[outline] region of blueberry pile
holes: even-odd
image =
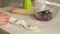
[[[52,12],[51,12],[48,10],[43,10],[45,11],[41,11],[37,13],[39,15],[37,16],[40,21],[48,21],[52,19]]]

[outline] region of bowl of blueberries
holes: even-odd
[[[36,16],[38,20],[43,21],[49,21],[53,19],[56,15],[58,11],[58,9],[54,7],[46,7],[45,10],[39,11],[36,12]]]

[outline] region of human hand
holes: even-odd
[[[9,16],[6,14],[2,12],[0,12],[0,25],[5,25],[9,23]]]

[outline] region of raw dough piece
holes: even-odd
[[[9,22],[14,23],[18,20],[17,19],[13,17],[10,17]]]
[[[35,26],[29,25],[31,24],[25,23],[27,22],[23,20],[19,20],[15,23],[17,26],[21,26],[26,29],[34,32],[39,32],[41,30]]]
[[[11,21],[9,22],[19,27],[21,27],[21,26],[26,29],[34,32],[39,32],[41,30],[35,26],[33,26],[27,23],[26,21],[22,20],[17,20],[16,18],[12,17],[11,17],[9,21]]]

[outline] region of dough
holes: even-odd
[[[18,20],[15,24],[20,25],[18,26],[22,26],[26,28],[28,24],[27,25],[26,21],[22,20]]]
[[[41,31],[40,30],[38,27],[34,26],[30,25],[32,24],[25,23],[27,22],[23,20],[19,20],[15,23],[17,26],[21,26],[26,29],[30,31],[37,32]]]
[[[12,24],[18,27],[23,27],[25,29],[30,30],[28,31],[38,32],[41,30],[37,27],[27,23],[27,22],[23,20],[19,20],[13,17],[12,16],[9,20],[11,24]]]
[[[12,17],[10,17],[9,21],[10,23],[14,23],[18,20],[16,18]]]
[[[11,12],[17,14],[29,15],[34,15],[34,12],[29,10],[22,9],[18,8],[13,8],[12,7]]]
[[[28,29],[34,32],[39,32],[40,30],[38,27],[34,26],[31,25]]]

